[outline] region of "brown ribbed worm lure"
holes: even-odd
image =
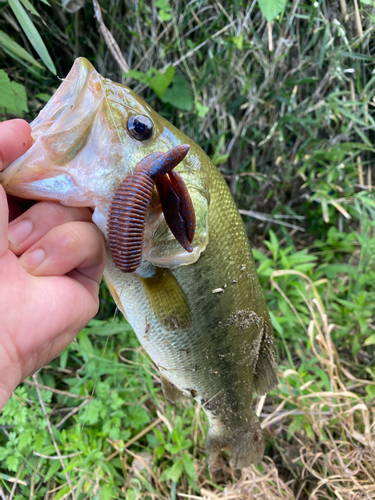
[[[124,272],[133,272],[141,265],[145,218],[155,184],[158,191],[165,219],[172,233],[186,251],[192,252],[192,243],[195,231],[195,215],[192,201],[186,186],[181,176],[172,170],[185,158],[191,146],[185,144],[173,148],[166,153],[156,152],[149,155],[138,163],[133,173],[129,174],[115,192],[110,209],[107,224],[107,232],[110,251],[115,265]]]

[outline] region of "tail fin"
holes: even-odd
[[[258,462],[263,458],[265,447],[265,443],[259,421],[255,414],[251,411],[249,420],[244,428],[242,424],[239,426],[234,425],[231,427],[225,424],[221,424],[215,418],[215,423],[211,421],[207,437],[207,444],[208,460],[210,475],[212,476],[217,461],[223,449],[231,451],[231,462],[234,468],[238,468],[247,467],[252,464]]]

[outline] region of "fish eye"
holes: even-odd
[[[150,138],[152,134],[152,122],[148,117],[140,115],[132,116],[128,119],[127,127],[129,132],[132,137],[138,140],[142,141],[146,140]]]

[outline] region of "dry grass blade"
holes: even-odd
[[[106,26],[103,21],[101,10],[98,0],[93,0],[95,15],[99,25],[102,34],[105,40],[106,44],[112,55],[116,61],[123,72],[128,73],[129,69],[128,65],[123,56],[121,50],[118,45],[114,37],[111,33]]]
[[[53,388],[40,384],[38,384],[39,389],[41,389],[49,391],[53,393],[76,399],[87,401],[88,401],[92,398],[89,396],[82,396],[65,391]],[[29,385],[36,386],[35,379],[33,383],[33,381],[27,379],[23,382]]]
[[[298,272],[299,277],[306,281],[306,290],[305,301],[311,315],[308,333],[311,346],[311,352],[319,362],[317,367],[329,375],[331,390],[313,390],[311,384],[306,384],[303,388],[305,394],[296,396],[290,382],[299,374],[294,370],[287,370],[282,374],[289,388],[289,394],[274,412],[263,421],[263,428],[277,422],[287,427],[286,418],[292,411],[282,414],[283,403],[293,403],[304,415],[311,427],[315,438],[295,434],[293,439],[297,440],[299,451],[293,461],[295,467],[298,462],[303,465],[298,466],[299,478],[316,484],[309,497],[314,500],[327,498],[333,496],[342,500],[361,499],[373,499],[375,492],[375,419],[374,407],[365,402],[363,397],[368,381],[356,378],[341,366],[340,360],[331,340],[331,333],[335,326],[329,323],[329,319],[324,309],[316,288],[308,276]],[[296,275],[296,271],[278,271],[271,278],[275,284],[274,277],[291,274]],[[282,433],[279,427],[278,436]]]
[[[54,435],[53,433],[52,426],[45,407],[40,389],[38,382],[37,374],[33,374],[33,378],[41,407],[46,420],[47,426],[54,446],[61,465],[64,471],[66,467]],[[73,500],[77,499],[76,498],[74,490],[68,473],[65,472],[66,481],[69,486],[71,495]]]
[[[294,229],[298,231],[305,232],[305,228],[289,223],[285,222],[273,217],[266,214],[259,213],[251,210],[246,210],[240,209],[239,212],[244,215],[248,216],[253,217],[260,220],[270,222],[287,227]]]

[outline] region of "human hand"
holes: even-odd
[[[66,207],[54,202],[41,202],[34,205],[8,225],[8,203],[4,190],[0,185],[0,410],[19,383],[58,355],[97,312],[99,286],[105,263],[104,237],[91,221],[90,209]],[[13,120],[0,123],[0,172],[31,146],[30,126],[24,120]]]

